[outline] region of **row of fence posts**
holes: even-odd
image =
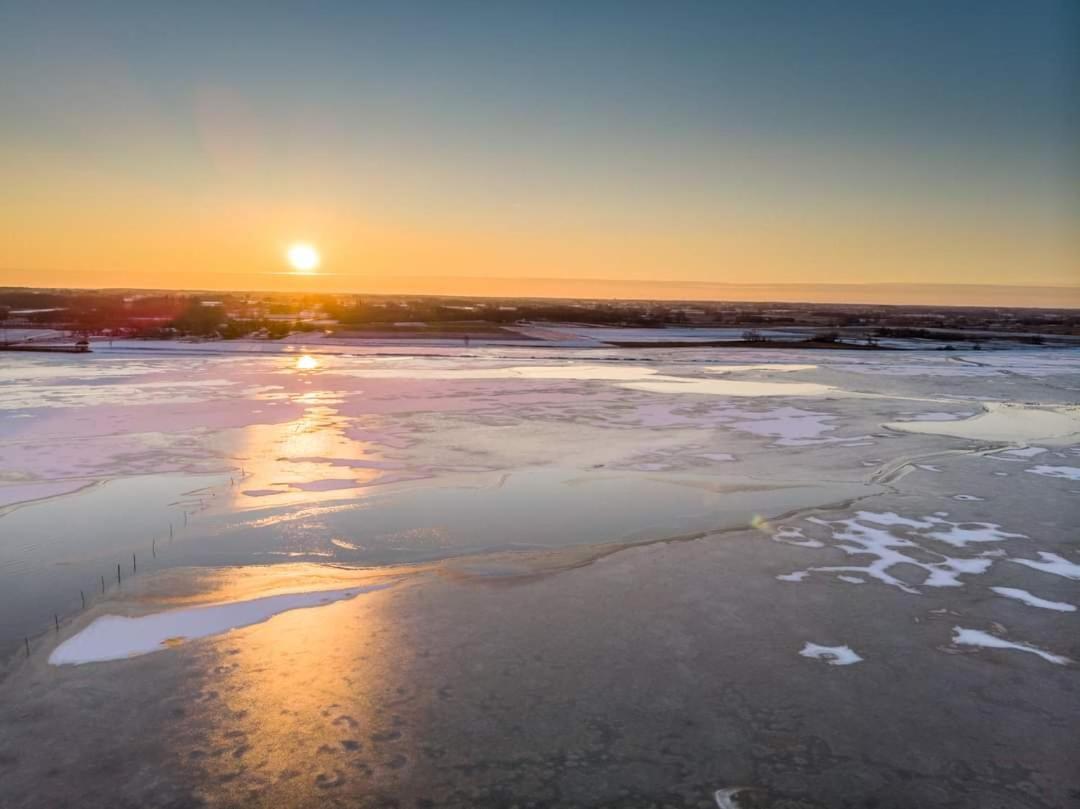
[[[118,562],[116,572],[118,588],[122,583],[122,566]],[[24,636],[24,641],[27,659],[30,655],[31,647],[28,635]],[[80,589],[81,609],[85,611],[87,604],[85,592]],[[60,627],[59,614],[54,612],[54,631],[59,632]],[[104,574],[100,578],[101,595],[106,593],[106,580]],[[137,558],[135,553],[132,553],[132,574],[137,573]],[[156,558],[156,535],[152,540],[151,550],[152,558]],[[170,520],[169,525],[169,542],[174,538],[174,525]],[[182,512],[183,518],[183,528],[188,526],[188,513],[186,509]],[[246,468],[241,467],[241,481],[247,477]],[[230,486],[235,486],[235,478],[230,477]]]
[[[122,564],[118,563],[116,567],[116,578],[118,587],[122,586]],[[26,656],[29,659],[31,652],[31,647],[29,636],[24,636],[24,641]],[[87,600],[85,591],[80,589],[81,610],[85,610],[87,606]],[[132,574],[137,574],[137,554],[132,552]],[[100,575],[100,589],[103,596],[106,591],[106,576]],[[54,630],[58,633],[60,629],[59,613],[54,613]],[[156,535],[152,539],[151,548],[152,558],[156,558]],[[170,521],[168,532],[170,543],[174,536],[174,525]],[[186,509],[183,513],[183,525],[188,526],[188,515]]]

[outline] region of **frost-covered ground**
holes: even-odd
[[[54,707],[34,719],[41,740],[92,708],[114,707],[113,678],[128,683],[146,718],[105,745],[118,756],[139,737],[168,783],[124,780],[125,799],[136,805],[170,805],[165,797],[229,805],[250,793],[266,804],[315,805],[309,794],[349,802],[363,795],[415,805],[580,804],[710,805],[714,792],[746,783],[789,805],[817,806],[877,796],[880,805],[1065,806],[1080,787],[1061,750],[1079,744],[1080,578],[1080,351],[882,352],[426,346],[409,351],[288,345],[284,351],[247,353],[245,346],[116,344],[87,355],[8,355],[0,366],[0,650],[18,652],[0,689]],[[0,781],[40,785],[43,769],[0,733]],[[69,780],[92,765],[95,747],[76,745],[64,753]],[[55,805],[70,798],[56,783],[54,792],[19,791],[17,806]],[[147,707],[167,684],[183,697],[175,715]],[[372,571],[394,572],[393,588],[367,581]],[[893,741],[873,735],[891,722]]]

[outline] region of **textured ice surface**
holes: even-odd
[[[99,617],[78,633],[57,646],[49,656],[49,662],[54,665],[91,663],[123,659],[158,651],[182,642],[214,635],[265,621],[280,613],[291,610],[321,606],[383,588],[389,585],[370,586],[270,596],[245,601],[175,610],[137,617],[110,615]]]
[[[825,646],[807,642],[799,654],[806,657],[825,661],[828,665],[839,666],[848,666],[859,662],[864,659],[847,646]]]
[[[1040,598],[1023,589],[1004,587],[990,587],[992,591],[1005,597],[1020,601],[1030,606],[1061,612],[1076,612],[1077,606],[1068,603],[1053,601]]]
[[[954,627],[953,644],[998,649],[1016,650],[1036,655],[1049,662],[1060,665],[1066,665],[1071,662],[1069,658],[1049,652],[1027,643],[1009,641],[980,630],[964,628],[957,626]]]

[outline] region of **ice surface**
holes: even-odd
[[[1000,455],[1012,456],[1016,458],[1027,458],[1039,455],[1048,451],[1047,448],[1032,446],[1020,448],[1008,449],[1001,452]]]
[[[235,629],[263,622],[284,611],[322,606],[384,588],[390,585],[372,585],[350,588],[278,595],[237,602],[174,610],[137,617],[106,615],[98,618],[85,628],[56,647],[48,657],[52,665],[77,664],[118,660],[142,655],[167,648],[178,643],[223,633]]]
[[[771,364],[737,365],[723,365],[709,366],[704,370],[714,373],[730,373],[759,371],[782,372],[792,372],[813,370],[819,367],[817,365],[803,364],[795,364],[773,363]]]
[[[644,541],[745,526],[757,514],[773,519],[813,507],[827,525],[797,519],[767,530],[771,572],[777,558],[848,563],[784,575],[781,581],[867,582],[844,597],[866,598],[881,581],[910,592],[962,584],[1007,558],[986,555],[986,547],[1007,546],[1009,555],[1060,572],[1073,563],[1035,556],[1066,528],[1017,516],[1031,540],[998,527],[1013,517],[1006,492],[1030,504],[1042,497],[1076,498],[1044,478],[1078,466],[1063,447],[1076,420],[1070,373],[1080,378],[1080,353],[1037,351],[978,355],[696,348],[631,350],[602,345],[603,331],[573,331],[574,350],[544,344],[463,350],[446,341],[388,349],[308,338],[191,344],[118,341],[116,351],[96,344],[93,355],[6,357],[0,388],[0,534],[19,540],[0,544],[0,644],[40,631],[66,601],[137,551],[140,575],[156,567],[277,561],[299,554],[349,564],[387,564],[510,548]],[[996,454],[934,436],[995,426]],[[887,477],[890,458],[943,470],[941,476]],[[1033,472],[999,480],[1008,459]],[[161,547],[170,522],[176,527],[176,545]],[[993,462],[972,463],[962,453],[975,449]],[[902,421],[916,430],[882,431],[882,425]],[[901,498],[876,507],[872,498],[890,492]],[[989,404],[995,399],[1022,399],[1046,404]],[[315,367],[297,368],[301,354],[312,354]],[[946,502],[957,511],[949,517],[933,511]],[[979,402],[988,412],[965,420]],[[928,486],[930,477],[944,481],[940,492]],[[861,513],[836,505],[859,501]],[[1028,434],[1054,432],[1047,443]]]
[[[847,646],[825,646],[807,642],[799,653],[801,656],[825,661],[828,665],[839,666],[851,665],[862,661],[864,659]]]
[[[753,434],[775,438],[778,444],[800,444],[806,442],[814,443],[821,438],[824,433],[834,430],[835,426],[829,423],[836,418],[828,414],[811,411],[795,407],[781,407],[758,413],[746,412],[742,413],[743,419],[732,423],[735,429]]]
[[[6,485],[0,485],[0,509],[9,505],[53,497],[78,491],[92,484],[92,481],[80,480],[58,480],[56,481],[44,481]]]
[[[824,384],[810,383],[767,382],[680,378],[663,378],[657,377],[648,381],[619,383],[621,387],[646,392],[668,394],[688,394],[718,396],[753,397],[810,396],[818,396],[836,391],[833,387]]]
[[[1001,649],[1010,649],[1034,654],[1049,662],[1059,665],[1066,665],[1071,662],[1069,658],[1048,652],[1030,644],[1005,640],[981,630],[969,629],[956,626],[954,630],[953,643],[957,645],[965,645],[988,648]]]
[[[973,413],[964,411],[955,413],[945,412],[928,412],[913,414],[910,418],[911,421],[930,421],[934,422],[947,421],[953,421],[970,417]]]

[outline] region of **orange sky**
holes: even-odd
[[[1024,301],[1057,306],[1080,289],[1080,197],[1067,76],[1075,55],[1056,13],[986,12],[975,30],[968,16],[912,13],[902,32],[851,9],[819,33],[808,32],[801,15],[708,8],[668,20],[657,5],[629,3],[621,17],[575,10],[573,38],[560,15],[485,15],[398,19],[398,9],[341,4],[323,15],[223,12],[210,23],[197,13],[151,12],[136,3],[108,14],[53,14],[31,3],[11,14],[0,40],[0,285],[285,290],[694,298],[737,297],[728,285],[753,286],[753,296],[790,298],[798,285],[878,285],[843,295],[901,303],[901,284],[919,286],[925,299],[973,295],[975,284],[1067,288],[1024,292]],[[304,280],[285,274],[284,250],[295,239],[313,243],[323,254],[322,275]]]

